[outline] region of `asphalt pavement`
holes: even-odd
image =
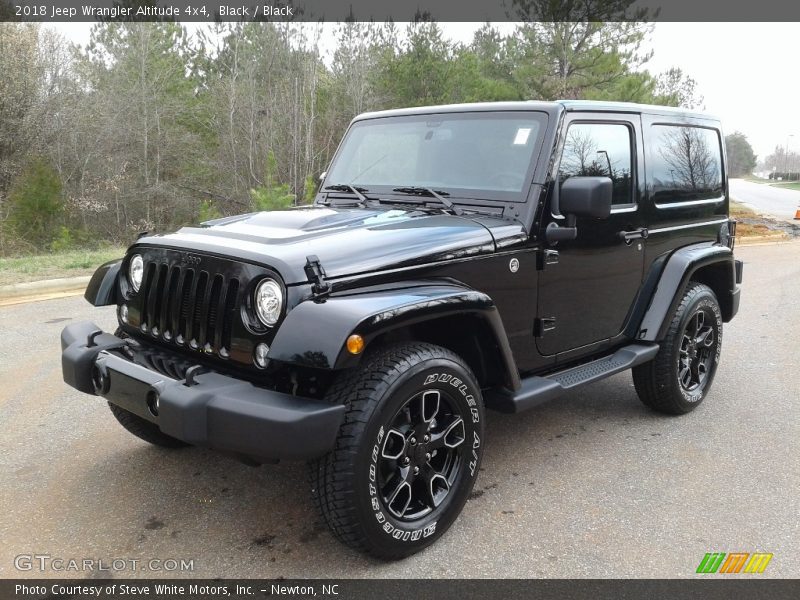
[[[745,261],[743,298],[739,317],[725,326],[722,359],[712,392],[696,412],[680,417],[661,416],[646,409],[637,399],[628,373],[623,373],[520,416],[489,413],[485,461],[474,491],[457,523],[431,549],[395,564],[370,560],[336,543],[316,515],[309,499],[304,464],[292,463],[251,468],[204,449],[169,451],[152,447],[128,434],[115,421],[102,400],[73,391],[61,381],[59,333],[64,324],[89,318],[110,329],[115,321],[111,308],[94,309],[79,297],[0,307],[0,577],[91,577],[110,573],[50,571],[17,570],[14,558],[41,555],[53,558],[138,561],[138,569],[152,559],[193,561],[193,571],[176,572],[122,569],[111,573],[114,577],[418,577],[691,577],[706,552],[771,552],[774,558],[760,577],[800,577],[800,343],[800,242],[737,248],[737,255]]]
[[[797,210],[800,206],[800,191],[784,189],[766,184],[756,183],[740,179],[730,179],[729,184],[731,198],[747,205],[765,216],[770,216],[780,220],[786,220],[793,221]]]

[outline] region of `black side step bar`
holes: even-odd
[[[487,394],[487,407],[506,413],[518,413],[558,397],[567,391],[607,377],[653,359],[659,350],[659,345],[655,343],[634,343],[619,349],[615,353],[597,360],[572,368],[545,376],[534,376],[523,379],[519,391],[513,393],[505,389],[493,390]]]

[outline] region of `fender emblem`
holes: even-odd
[[[512,258],[509,263],[509,268],[512,273],[516,273],[519,269],[520,265],[519,260],[516,258]]]

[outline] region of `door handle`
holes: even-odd
[[[626,244],[630,244],[634,239],[646,239],[649,233],[647,228],[643,227],[635,230],[627,231],[623,231],[618,234],[620,239],[626,243]]]

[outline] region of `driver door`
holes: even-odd
[[[564,121],[565,133],[558,174],[559,184],[573,176],[609,176],[614,184],[611,214],[607,219],[577,218],[577,239],[559,242],[549,248],[558,254],[552,254],[540,273],[536,329],[536,346],[541,355],[550,356],[570,352],[569,359],[596,350],[597,345],[617,337],[623,330],[642,281],[644,262],[643,240],[636,237],[636,231],[642,232],[644,226],[639,204],[642,195],[638,175],[643,172],[641,121],[639,115],[620,115],[573,113]],[[545,222],[563,223],[563,215],[553,215],[549,206]],[[626,231],[634,237],[627,243],[620,236]]]

